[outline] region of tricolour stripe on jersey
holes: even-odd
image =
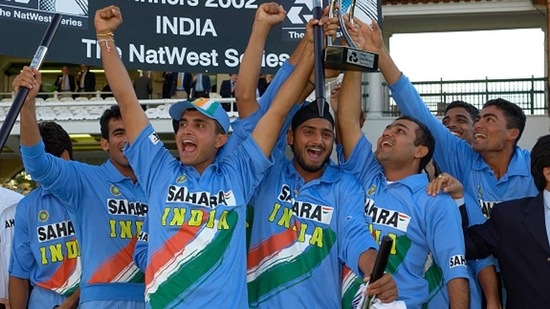
[[[143,282],[143,275],[135,265],[132,257],[135,245],[137,241],[137,237],[134,236],[129,243],[110,259],[102,264],[94,274],[93,274],[88,282],[90,284],[98,283],[121,282]]]
[[[395,241],[396,253],[394,254],[390,254],[387,266],[385,270],[391,274],[395,273],[400,265],[406,257],[411,246],[411,241],[406,235],[402,235],[397,237]]]
[[[227,218],[219,218],[227,221],[229,229],[205,228],[204,225],[198,229],[187,226],[167,241],[164,247],[151,256],[151,264],[155,266],[156,272],[147,268],[146,275],[147,279],[146,292],[146,299],[150,304],[152,308],[171,308],[176,306],[188,297],[207,280],[219,266],[230,243],[238,221],[238,213],[233,210],[224,213]],[[216,220],[214,226],[218,226],[219,220]],[[161,264],[156,259],[161,260],[165,263]]]
[[[308,244],[312,236],[306,235],[304,242],[295,241],[291,245],[281,249],[281,247],[285,242],[288,243],[289,238],[280,234],[274,236],[274,245],[270,246],[269,242],[271,238],[265,241],[262,245],[273,249],[270,253],[266,253],[264,248],[262,258],[256,257],[254,259],[258,264],[249,265],[247,273],[249,304],[254,306],[270,293],[277,293],[287,289],[309,278],[311,273],[322,261],[329,253],[336,240],[336,235],[332,229],[323,229],[322,243],[321,247]],[[301,229],[288,229],[295,234]],[[262,252],[260,248],[255,252]]]
[[[61,295],[66,296],[70,295],[79,287],[81,273],[81,269],[80,256],[72,259],[66,259],[62,261],[60,265],[53,275],[46,281],[36,283],[39,287],[53,291]]]
[[[254,271],[254,270],[265,258],[277,253],[281,250],[291,245],[296,242],[297,236],[295,231],[291,227],[282,232],[274,235],[250,249],[248,254],[247,261],[247,266],[248,272]],[[295,223],[297,224],[296,228],[298,229],[299,223]]]
[[[394,274],[406,256],[411,246],[411,240],[405,235],[401,235],[396,238],[396,253],[390,254],[387,265],[386,270],[389,274]],[[343,308],[349,304],[351,305],[354,296],[357,292],[362,281],[362,278],[359,278],[354,275],[353,272],[350,272],[352,276],[355,276],[355,283],[351,282],[345,290],[342,286],[342,302]]]
[[[342,285],[341,289],[342,295],[342,308],[352,308],[352,303],[355,296],[361,285],[363,280],[353,273],[347,266],[343,265],[342,268]]]

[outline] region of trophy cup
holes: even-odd
[[[378,16],[381,16],[380,9],[380,0],[332,0],[330,7],[330,14],[336,14],[339,19],[342,33],[349,45],[350,46],[332,45],[330,39],[325,50],[325,67],[331,69],[341,70],[374,72],[378,70],[378,54],[358,49],[344,26],[344,15],[349,14],[350,21],[352,24],[355,17],[365,23],[370,24],[373,19],[378,21]]]

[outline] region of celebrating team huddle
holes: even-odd
[[[543,290],[550,282],[550,270],[546,261],[550,248],[544,229],[550,229],[549,211],[543,207],[550,202],[550,136],[541,137],[531,153],[516,146],[525,126],[525,116],[518,106],[501,98],[488,101],[480,111],[462,101],[448,106],[442,124],[427,108],[412,84],[391,59],[376,21],[369,25],[357,20],[340,25],[338,19],[326,16],[308,21],[305,34],[259,100],[256,95],[264,46],[271,28],[284,20],[286,12],[276,3],[262,3],[257,10],[248,44],[241,62],[234,94],[240,117],[232,123],[220,102],[205,98],[176,102],[168,111],[175,124],[176,158],[164,146],[141,106],[115,44],[114,33],[122,24],[122,14],[115,5],[98,10],[94,20],[104,71],[117,103],[101,115],[101,145],[110,158],[98,167],[72,160],[72,146],[68,135],[57,123],[37,123],[35,101],[41,82],[40,71],[27,67],[13,80],[14,90],[24,87],[31,89],[21,111],[21,150],[26,171],[41,185],[16,206],[14,241],[9,271],[9,303],[12,308],[202,308],[214,306],[226,308],[357,308],[366,297],[374,296],[373,308],[550,308],[550,294]],[[338,27],[345,27],[359,49],[379,54],[379,67],[403,116],[388,124],[377,141],[369,141],[362,132],[361,72],[345,71],[337,99],[323,105],[305,101],[316,83],[314,70],[314,27],[322,27],[328,36],[335,36]],[[393,241],[384,276],[370,283],[380,240],[386,235]],[[534,227],[527,236],[522,230],[524,216]],[[458,119],[462,119],[463,137],[455,133]],[[519,253],[517,247],[521,246],[531,254]],[[431,166],[436,174],[423,173]],[[338,163],[329,159],[335,151]]]

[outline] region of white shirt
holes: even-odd
[[[84,89],[85,85],[85,78],[87,71],[85,71],[81,73],[80,80],[80,88]]]
[[[7,189],[0,187],[0,263],[0,298],[7,298],[7,291],[9,262],[10,258],[14,226],[15,211],[17,203],[23,198],[23,195]]]

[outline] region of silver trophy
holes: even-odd
[[[349,14],[350,20],[353,24],[354,19],[358,19],[365,23],[370,24],[372,20],[378,21],[381,15],[380,0],[332,0],[330,6],[330,11],[331,17],[337,15],[340,21],[341,31],[349,46],[333,45],[329,37],[325,51],[325,67],[330,69],[356,71],[378,71],[378,54],[358,49],[344,26],[344,15]]]

